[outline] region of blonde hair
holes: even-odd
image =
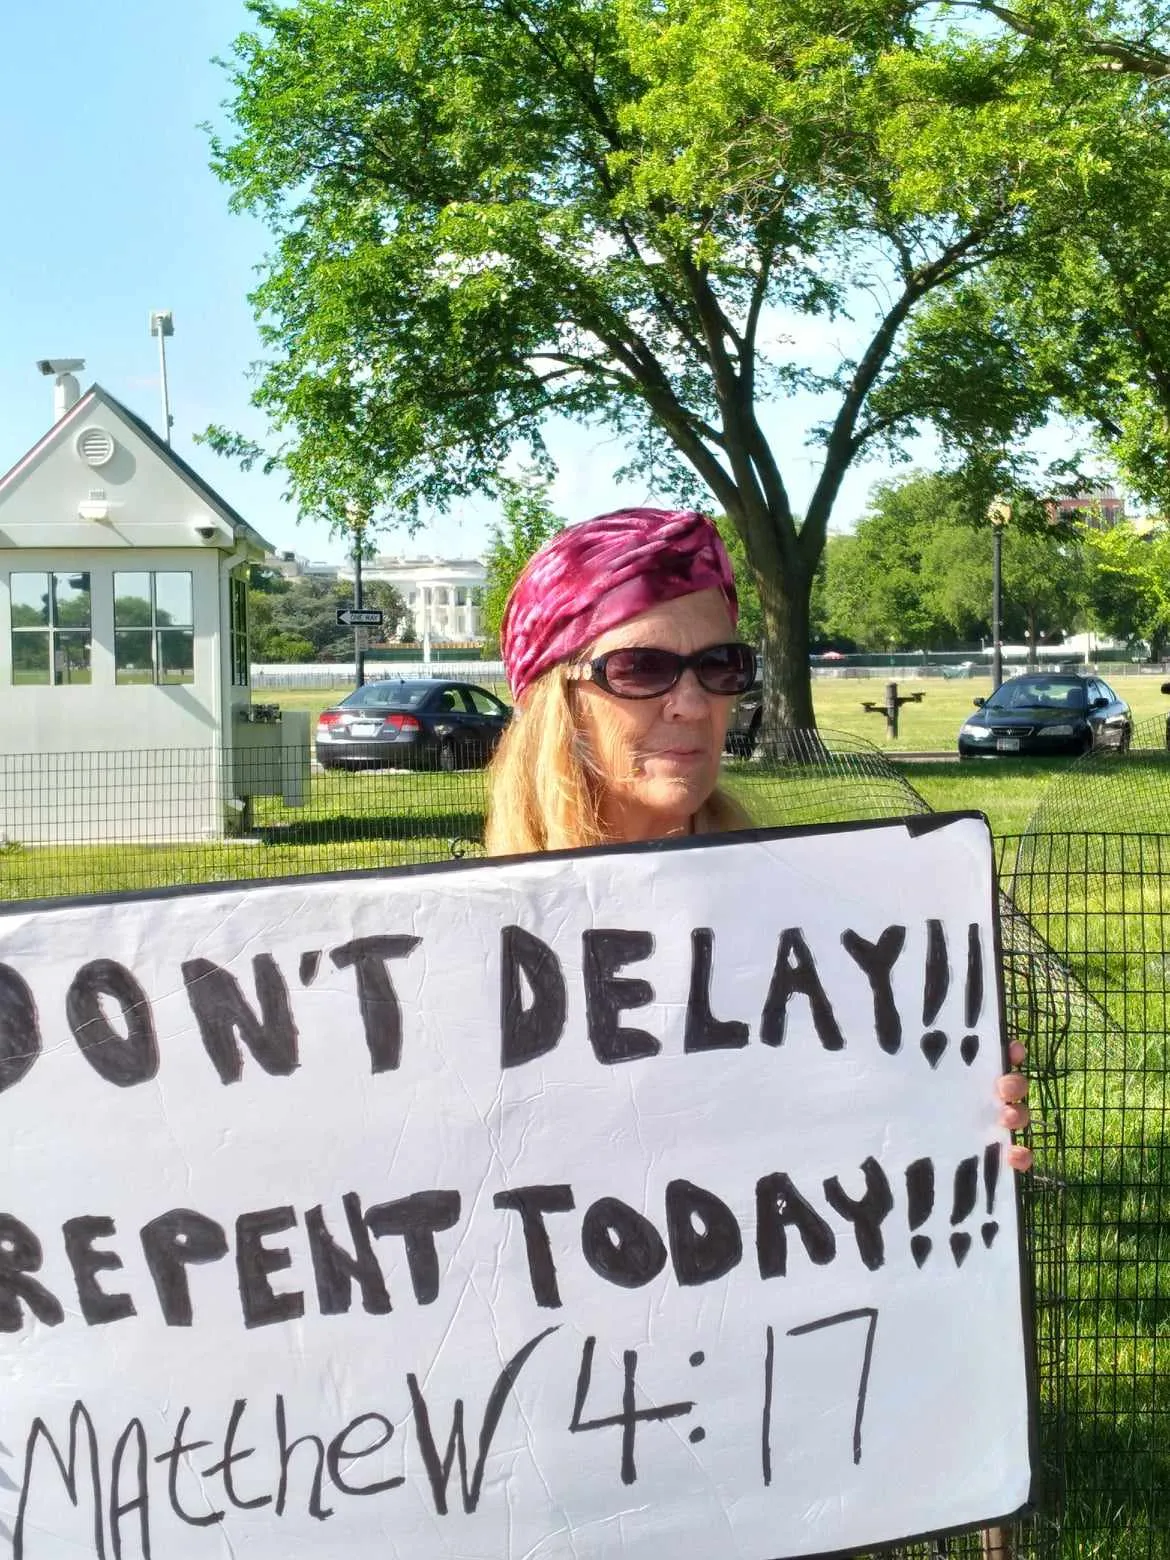
[[[539,676],[526,691],[522,710],[518,709],[496,751],[489,770],[489,788],[485,840],[487,855],[494,856],[584,847],[615,842],[602,821],[603,783],[582,739],[573,708],[571,688],[560,665]],[[717,786],[694,817],[695,833],[720,833],[751,826],[751,820],[739,803]]]

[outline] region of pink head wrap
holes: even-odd
[[[564,529],[535,554],[523,570],[509,597],[503,616],[500,639],[505,672],[514,697],[518,702],[533,681],[552,666],[573,657],[608,630],[658,604],[705,589],[721,589],[735,624],[739,612],[730,559],[713,523],[699,512],[633,508],[610,513]]]

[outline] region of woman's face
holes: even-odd
[[[691,667],[665,695],[634,701],[613,696],[585,679],[572,684],[579,727],[603,786],[602,811],[604,821],[616,840],[633,841],[689,831],[691,820],[715,788],[733,698],[706,692]],[[600,636],[582,659],[590,660],[610,650],[637,646],[669,650],[686,655],[736,638],[725,600],[717,589],[693,593],[652,608]]]

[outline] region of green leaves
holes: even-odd
[[[1086,548],[1091,566],[1090,599],[1094,620],[1105,633],[1127,640],[1145,639],[1154,657],[1164,656],[1170,636],[1170,533],[1165,526],[1149,527],[1126,522],[1106,530],[1090,530],[1086,536]]]
[[[826,593],[829,632],[868,648],[941,649],[989,635],[992,600],[992,537],[980,494],[959,474],[930,474],[878,486],[854,536],[835,538],[829,547]],[[1063,534],[1031,514],[1026,503],[1012,509],[1002,540],[1005,637],[1034,641],[1070,630],[1088,605],[1089,576],[1079,536]]]

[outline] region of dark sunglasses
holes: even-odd
[[[757,664],[756,652],[747,644],[735,642],[710,646],[687,657],[664,649],[641,647],[618,648],[570,667],[568,674],[571,680],[589,680],[608,693],[622,699],[647,699],[663,695],[676,686],[687,669],[693,669],[701,687],[713,695],[734,696],[746,692],[755,681]]]

